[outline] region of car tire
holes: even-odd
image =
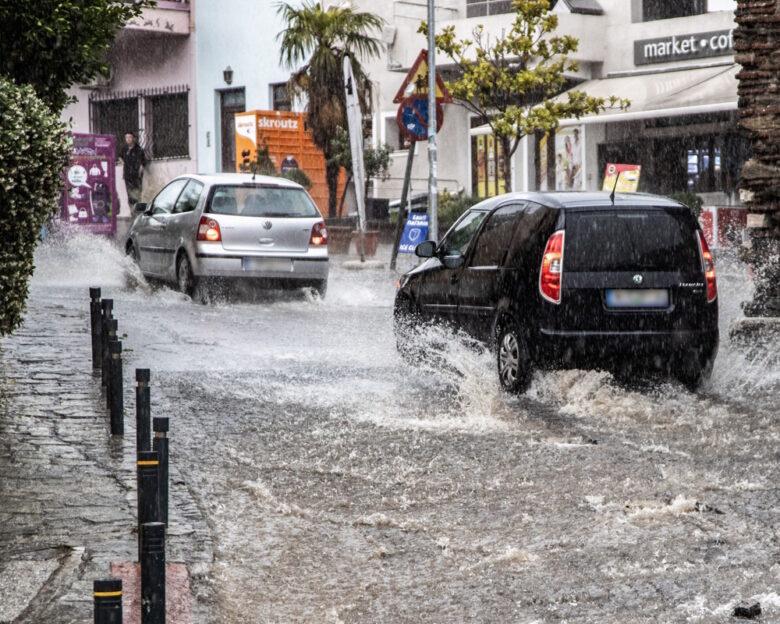
[[[321,280],[314,283],[313,288],[314,290],[321,299],[324,299],[327,293],[328,284],[328,280]]]
[[[177,263],[177,284],[180,292],[191,297],[195,291],[197,283],[195,278],[192,272],[190,263],[186,253],[182,253]]]
[[[423,355],[423,350],[416,339],[417,331],[421,321],[419,314],[411,298],[404,296],[396,298],[394,306],[393,323],[397,351],[408,364],[419,364]]]
[[[711,359],[702,363],[701,358],[698,352],[693,351],[680,358],[675,365],[673,372],[674,377],[684,385],[689,390],[693,392],[697,390],[705,380],[709,379],[712,372],[713,363]]]
[[[525,339],[522,333],[514,322],[509,321],[499,326],[497,334],[497,360],[499,381],[503,389],[514,394],[522,394],[529,386],[532,373],[532,362]]]
[[[139,259],[140,261],[139,255],[134,243],[131,240],[126,247],[126,255],[130,257],[134,261],[136,265],[139,265]]]

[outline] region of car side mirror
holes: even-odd
[[[147,204],[143,202],[138,202],[134,204],[133,209],[134,213],[139,214],[146,212],[147,208]]]
[[[422,258],[430,258],[435,255],[436,247],[436,243],[433,241],[424,241],[418,245],[415,249],[415,255]]]
[[[462,266],[465,262],[465,258],[461,253],[457,253],[454,255],[446,255],[442,258],[442,262],[445,267],[451,269],[456,269]]]

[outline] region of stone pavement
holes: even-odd
[[[92,622],[92,581],[109,577],[112,563],[134,561],[137,552],[136,531],[134,370],[131,362],[125,362],[125,438],[111,438],[99,376],[92,373],[87,294],[85,289],[82,304],[52,300],[31,292],[25,326],[0,341],[0,624]],[[167,561],[186,563],[194,596],[190,604],[194,621],[208,620],[209,602],[208,573],[212,557],[211,536],[175,465],[175,431],[171,432],[171,493]]]

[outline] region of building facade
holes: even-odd
[[[579,49],[570,56],[579,63],[579,72],[565,76],[574,87],[596,97],[613,95],[631,100],[628,110],[609,110],[598,116],[564,121],[555,135],[524,137],[511,162],[511,187],[516,190],[561,189],[601,190],[607,163],[641,164],[639,190],[658,193],[695,192],[709,205],[729,206],[738,202],[736,191],[739,170],[750,150],[738,133],[736,123],[738,67],[733,58],[734,0],[559,0],[551,4],[560,21],[556,34],[569,34],[579,39]],[[374,142],[396,148],[392,179],[378,185],[377,194],[393,198],[399,197],[405,159],[396,124],[397,106],[391,101],[407,70],[427,40],[416,32],[420,22],[428,18],[425,0],[398,0],[381,4],[361,0],[352,3],[361,9],[379,12],[388,24],[381,35],[387,47],[381,59],[370,64],[370,73],[378,88],[374,118]],[[500,154],[494,138],[463,108],[453,103],[445,107],[445,121],[438,137],[440,187],[482,197],[502,192],[507,185],[501,178]],[[511,2],[500,0],[442,0],[436,3],[437,31],[451,24],[459,38],[468,37],[479,23],[490,37],[499,37],[512,21]],[[413,173],[412,192],[424,192],[427,187],[427,160],[423,141]],[[452,69],[444,57],[436,60],[443,72]]]

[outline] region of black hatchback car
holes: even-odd
[[[697,221],[687,206],[653,194],[563,193],[513,193],[486,200],[469,209],[449,230],[439,245],[427,240],[416,248],[415,254],[428,260],[403,276],[395,302],[395,328],[399,349],[406,354],[414,354],[416,325],[427,320],[445,321],[496,348],[500,383],[508,391],[521,392],[527,387],[533,368],[605,368],[626,377],[659,369],[695,389],[709,374],[719,346],[717,289],[713,259]]]

